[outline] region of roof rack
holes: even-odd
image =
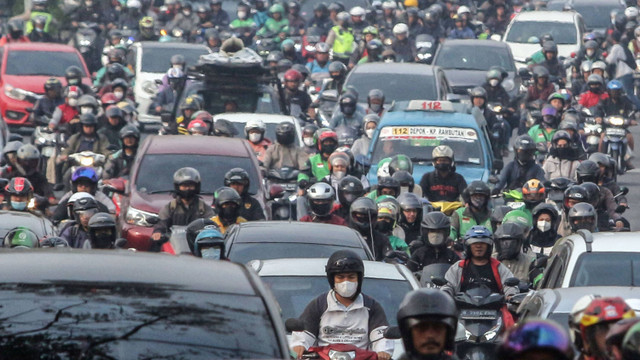
[[[585,229],[581,229],[576,232],[583,238],[586,246],[586,251],[589,253],[593,252],[592,251],[593,236],[591,232]]]

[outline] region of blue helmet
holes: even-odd
[[[612,80],[608,82],[607,87],[608,90],[622,90],[623,88],[623,87],[622,83],[618,80]]]
[[[94,169],[89,167],[78,167],[74,172],[71,179],[74,183],[80,179],[85,178],[94,183],[98,183],[98,178],[96,173]]]
[[[197,236],[194,245],[194,255],[200,257],[214,259],[224,259],[224,235],[219,231],[215,229],[203,229]]]
[[[484,256],[488,258],[491,256],[493,249],[493,236],[491,231],[487,228],[485,226],[475,225],[466,232],[464,236],[464,241],[466,258],[469,259],[472,257],[471,249],[471,245],[475,243],[484,243],[488,245],[488,248]]]

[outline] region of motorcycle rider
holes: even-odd
[[[117,236],[117,232],[115,219],[112,214],[98,212],[91,217],[88,223],[88,239],[84,242],[83,247],[85,249],[114,249]]]
[[[316,133],[319,128],[314,124],[306,124],[302,129],[302,140],[303,144],[302,148],[309,157],[317,153],[318,149],[317,148],[317,138]]]
[[[318,296],[309,303],[299,318],[304,325],[304,331],[293,331],[289,347],[300,358],[305,350],[315,345],[324,346],[334,343],[349,343],[363,349],[368,349],[377,353],[379,360],[389,360],[393,351],[393,341],[384,339],[383,334],[388,325],[383,308],[373,298],[361,293],[364,277],[364,264],[357,254],[349,250],[341,250],[332,254],[327,262],[326,271],[331,290]]]
[[[385,110],[384,105],[385,101],[385,97],[383,91],[379,89],[373,89],[369,91],[367,98],[367,102],[368,106],[366,110],[366,114],[374,114],[380,117],[384,114]]]
[[[300,169],[301,171],[298,177],[298,184],[301,189],[306,189],[310,182],[312,183],[320,180],[330,174],[328,160],[329,156],[338,148],[338,139],[337,135],[333,130],[327,129],[320,129],[317,142],[318,153],[309,157]]]
[[[634,79],[633,75],[634,71],[627,63],[627,55],[630,51],[625,52],[622,46],[628,46],[627,42],[621,40],[621,33],[617,31],[613,31],[609,36],[608,40],[612,45],[610,50],[605,60],[608,65],[615,65],[615,74],[614,78],[622,83],[626,95],[630,101],[634,104],[636,108],[640,108],[640,100],[636,97],[634,89]]]
[[[315,52],[314,61],[310,62],[305,65],[311,74],[322,74],[324,73],[329,74],[329,56],[330,46],[323,42],[318,42],[315,46]]]
[[[199,196],[201,183],[200,173],[196,169],[189,167],[185,167],[178,170],[173,174],[174,194],[174,198],[162,208],[158,214],[159,222],[154,226],[151,238],[152,242],[152,250],[158,251],[161,245],[160,241],[163,235],[167,233],[173,225],[187,225],[195,219],[204,218],[211,218],[214,214],[212,208]]]
[[[4,188],[5,198],[7,198],[3,207],[3,210],[19,211],[28,212],[32,212],[32,209],[28,209],[29,203],[33,196],[34,189],[29,180],[23,177],[13,177]],[[33,212],[37,215],[42,216],[36,212]]]
[[[69,155],[84,151],[91,151],[98,154],[109,155],[108,144],[109,146],[109,141],[104,135],[96,133],[97,121],[95,115],[89,113],[80,115],[80,123],[82,126],[82,132],[73,135],[68,139],[66,148],[64,148],[58,159],[59,162],[66,161]]]
[[[284,167],[288,167],[300,170],[305,169],[305,161],[307,161],[307,155],[301,148],[296,145],[295,141],[296,135],[293,123],[285,121],[277,125],[276,130],[276,143],[271,144],[266,150],[263,160],[262,165],[266,170],[275,169],[280,169]]]
[[[405,233],[405,243],[410,244],[415,240],[419,239],[421,235],[421,221],[423,217],[423,206],[421,198],[414,193],[408,192],[404,192],[397,197],[401,212],[400,215],[399,225]]]
[[[343,178],[339,181],[337,189],[337,197],[340,204],[334,205],[333,213],[341,217],[346,221],[349,219],[350,213],[350,206],[355,200],[365,195],[365,191],[362,182],[356,176],[348,175]]]
[[[377,207],[377,219],[375,225],[376,230],[389,238],[389,241],[393,250],[399,251],[403,251],[409,254],[409,247],[405,241],[402,229],[397,227],[399,218],[399,206],[394,198],[388,199],[382,196],[376,199]]]
[[[270,16],[256,34],[256,37],[272,37],[277,35],[281,32],[286,31],[288,32],[289,23],[288,19],[284,17],[284,8],[281,4],[277,3],[272,5],[269,9],[269,14]]]
[[[449,202],[458,200],[467,187],[467,183],[463,176],[456,172],[454,155],[454,151],[447,145],[439,145],[432,150],[432,160],[435,170],[431,172],[424,174],[420,181],[420,185],[423,197],[427,198],[430,202],[441,201],[445,201]]]
[[[100,212],[104,212],[115,213],[116,209],[115,205],[112,200],[101,191],[97,191],[98,179],[95,171],[93,168],[85,167],[78,167],[71,176],[71,190],[64,194],[60,199],[51,220],[57,223],[70,217],[67,211],[67,207],[69,203],[72,203],[71,199],[74,194],[79,193],[88,193],[97,201],[97,205]]]
[[[53,204],[57,203],[52,187],[49,183],[45,175],[39,171],[40,167],[41,156],[39,150],[33,145],[29,144],[25,144],[19,147],[16,153],[17,160],[14,166],[11,167],[11,171],[3,175],[5,178],[10,179],[16,177],[25,177],[33,187],[33,192],[38,195],[47,198]]]
[[[509,107],[511,100],[509,95],[505,89],[502,84],[502,80],[503,80],[501,71],[497,69],[490,69],[486,75],[486,81],[481,85],[485,89],[486,95],[486,101],[489,103],[498,103],[504,107]]]
[[[284,73],[285,93],[285,102],[290,109],[294,104],[298,106],[301,113],[297,116],[308,116],[311,120],[315,119],[315,110],[311,106],[312,102],[309,94],[306,92],[299,89],[300,85],[303,80],[302,74],[298,71],[293,69],[289,69]]]
[[[560,219],[558,212],[554,205],[547,203],[541,203],[532,209],[532,219],[535,226],[529,233],[526,241],[531,247],[532,253],[543,255],[549,255],[553,246],[560,237],[557,231],[558,224]]]
[[[126,0],[124,9],[123,8],[118,20],[118,29],[137,29],[139,25],[139,22],[144,15],[141,11],[142,5],[139,0]]]
[[[471,102],[472,106],[476,107],[482,112],[487,124],[486,126],[490,129],[498,121],[496,116],[494,112],[487,106],[487,92],[483,87],[479,86],[475,87],[469,91],[469,95]],[[496,146],[493,143],[492,146]]]
[[[597,152],[589,155],[589,160],[593,161],[597,163],[600,169],[596,183],[598,185],[609,189],[613,195],[619,195],[622,191],[611,174],[615,171],[614,167],[615,163],[608,155],[601,153]],[[628,203],[626,196],[620,195],[617,199],[618,204],[626,207]]]
[[[188,125],[191,119],[192,115],[198,111],[202,110],[202,105],[200,99],[195,95],[190,95],[185,98],[180,105],[180,116],[176,117],[175,122],[169,124],[167,131],[173,134],[179,134],[184,135],[188,134]]]
[[[526,115],[525,111],[527,104],[538,101],[546,102],[549,96],[555,91],[555,87],[549,80],[549,71],[545,66],[535,65],[532,70],[534,83],[527,88],[527,94],[524,101],[521,105],[522,110],[519,128],[519,134],[525,133],[526,129]]]
[[[356,230],[362,235],[373,254],[376,261],[380,261],[384,259],[386,253],[392,250],[388,237],[378,231],[375,227],[375,223],[377,219],[377,206],[372,199],[365,197],[357,198],[351,205],[350,210],[350,227]]]
[[[212,228],[205,228],[198,233],[195,239],[192,252],[194,256],[206,259],[219,260],[224,259],[224,255],[220,246],[220,244],[224,242],[224,235],[216,229]]]
[[[72,225],[65,228],[60,235],[61,238],[65,239],[72,248],[83,248],[86,242],[89,238],[88,232],[89,232],[88,224],[92,216],[99,212],[97,201],[89,197],[85,197],[75,201],[73,207],[73,211],[76,222]]]
[[[324,177],[322,181],[330,185],[337,190],[340,180],[349,174],[351,169],[349,168],[351,167],[349,155],[343,152],[335,150],[329,157],[328,162],[330,174]]]
[[[116,178],[129,176],[137,151],[139,145],[140,133],[138,129],[135,125],[129,124],[122,128],[119,133],[119,137],[121,144],[121,149],[110,155],[105,166],[103,174],[103,178],[106,179]]]
[[[430,359],[435,360],[453,360],[458,358],[454,355],[449,355],[455,353],[455,344],[456,330],[458,326],[458,310],[453,299],[437,289],[419,289],[407,293],[399,307],[397,315],[397,322],[402,336],[405,352],[399,359],[416,360]]]
[[[135,42],[148,41],[158,41],[161,37],[155,33],[155,21],[153,17],[149,16],[145,16],[140,19],[139,24],[139,32],[135,38]],[[176,15],[180,16],[184,13]],[[188,31],[190,29],[182,29]],[[176,19],[174,17],[174,22]]]
[[[260,28],[265,25],[266,22],[269,18],[269,13],[267,7],[266,9],[267,0],[257,0],[253,2],[254,9],[252,9],[253,17],[254,22],[255,22],[257,27]]]
[[[228,227],[234,224],[243,223],[248,221],[244,217],[240,216],[240,208],[243,202],[242,198],[234,188],[224,186],[216,190],[214,196],[214,203],[217,214],[210,219],[216,223],[221,233],[225,234]]]
[[[563,84],[566,83],[565,69],[562,63],[558,59],[558,47],[554,41],[545,41],[542,48],[545,60],[538,65],[543,66],[548,70],[550,75],[554,77],[558,81]]]
[[[36,118],[40,118],[44,117],[43,121],[47,118],[51,118],[56,108],[64,103],[65,100],[62,96],[62,83],[56,78],[49,78],[44,85],[44,95],[36,101],[33,111],[32,116]]]
[[[347,226],[347,222],[341,217],[333,213],[334,201],[336,197],[335,192],[332,186],[323,182],[318,182],[307,188],[307,207],[310,211],[310,213],[301,218],[299,221],[304,222],[310,222],[331,224]]]
[[[339,61],[332,61],[329,65],[329,72],[331,80],[325,83],[323,87],[321,92],[326,90],[337,90],[339,96],[343,91],[343,86],[346,78],[347,70],[348,72],[347,66],[343,63]],[[321,93],[320,94],[319,98],[321,98]]]
[[[361,128],[364,115],[358,111],[357,102],[357,96],[351,91],[347,91],[342,94],[338,102],[339,106],[333,114],[330,123],[330,127],[334,129],[340,126],[348,126],[357,129]]]
[[[442,42],[447,36],[445,30],[440,21],[440,17],[437,12],[428,9],[424,15],[424,20],[425,26],[423,32],[434,37],[436,44]]]
[[[580,97],[579,104],[586,108],[591,108],[596,106],[602,101],[607,99],[609,95],[604,91],[604,82],[603,77],[597,74],[593,74],[588,77],[587,85],[588,89],[586,92],[582,93]]]
[[[106,110],[105,115],[107,118],[107,123],[102,128],[98,130],[98,134],[100,134],[106,137],[110,145],[119,148],[121,144],[120,133],[121,129],[126,125],[124,118],[123,111],[119,107],[115,105],[110,105]]]
[[[454,211],[451,217],[451,224],[450,237],[454,242],[461,243],[463,239],[470,229],[477,225],[481,225],[491,230],[491,211],[489,207],[490,193],[490,189],[483,181],[475,180],[464,190],[462,196],[465,206],[459,208]]]
[[[266,130],[266,126],[261,119],[252,119],[248,120],[244,128],[245,136],[259,161],[263,161],[266,153],[266,149],[272,144],[272,141],[264,136]]]
[[[263,208],[259,201],[252,197],[249,192],[250,182],[250,177],[246,170],[239,168],[234,168],[225,173],[224,185],[237,191],[241,198],[242,202],[240,209],[240,216],[244,218],[248,221],[263,220],[265,219]]]
[[[615,227],[618,228],[628,227],[626,220],[622,218],[620,214],[616,212],[617,204],[610,190],[604,187],[600,187],[599,195],[596,206],[599,216],[602,217],[600,224],[611,222],[615,222]],[[577,177],[577,181],[580,185],[585,182],[591,182],[597,184],[600,172],[600,168],[598,164],[590,160],[584,160],[578,167],[576,171]],[[603,220],[607,218],[607,222]]]
[[[52,130],[56,130],[58,126],[65,125],[70,123],[78,118],[79,110],[77,105],[78,103],[78,99],[82,96],[83,92],[79,86],[69,86],[65,88],[63,96],[65,100],[62,104],[58,105],[53,112],[51,119],[48,126]]]
[[[585,229],[591,232],[597,232],[598,230],[597,224],[598,226],[597,214],[595,208],[589,203],[585,202],[581,202],[576,204],[569,210],[567,215],[569,224],[572,232],[574,233],[581,229]]]
[[[160,114],[163,112],[171,112],[174,107],[176,98],[185,85],[186,77],[182,69],[175,68],[170,68],[166,74],[168,85],[158,92],[149,108],[155,110],[156,114]]]
[[[610,328],[617,322],[624,319],[630,319],[636,317],[635,311],[620,297],[595,297],[589,304],[584,311],[580,320],[579,326],[582,343],[582,354],[584,359],[591,359],[598,360],[610,358],[606,346],[606,335]]]
[[[535,141],[528,135],[520,135],[515,140],[514,145],[515,159],[508,163],[503,170],[500,175],[499,181],[496,185],[493,191],[496,193],[503,189],[511,190],[521,188],[527,180],[534,178],[544,182],[545,176],[544,170],[536,163],[534,158],[536,149]]]
[[[569,335],[565,329],[554,321],[532,318],[527,318],[508,330],[504,335],[504,339],[497,350],[498,358],[504,360],[544,359],[565,360],[574,360],[574,352]]]
[[[416,272],[420,271],[426,266],[437,263],[455,264],[461,258],[451,249],[448,246],[451,240],[449,237],[451,223],[449,218],[442,212],[435,211],[425,214],[422,218],[420,225],[422,232],[421,237],[417,241],[420,243],[416,249],[412,243],[412,249],[411,260],[407,265],[412,272]]]
[[[523,245],[525,241],[525,232],[523,227],[518,224],[511,222],[507,222],[499,227],[495,234],[495,243],[497,259],[512,272],[515,277],[519,279],[522,283],[528,284],[532,282],[529,275],[530,268],[535,257],[530,251],[523,252]]]
[[[316,3],[313,8],[313,15],[311,19],[307,20],[307,28],[316,27],[322,29],[324,34],[328,33],[332,25],[332,21],[328,18],[328,9],[326,3],[322,2],[320,3]]]
[[[416,61],[417,57],[417,50],[414,41],[410,41],[409,36],[409,30],[408,26],[404,23],[398,23],[393,27],[393,31],[394,39],[392,43],[391,48],[396,54],[397,62],[412,62]]]
[[[228,13],[222,9],[222,0],[210,0],[210,10],[211,8],[210,17],[211,23],[215,26],[223,29],[229,26],[230,22]]]
[[[355,42],[354,33],[352,27],[349,26],[350,15],[345,10],[337,14],[336,25],[332,27],[328,34],[326,42],[333,50],[333,59],[341,62],[345,65],[348,64],[350,56],[357,46]]]
[[[66,89],[72,86],[79,87],[81,91],[77,97],[78,97],[84,94],[89,94],[93,95],[94,93],[90,86],[82,82],[82,78],[85,77],[84,71],[77,66],[73,65],[68,67],[65,71],[66,86],[64,94],[65,98],[67,93]]]
[[[558,118],[556,109],[552,105],[546,104],[542,109],[542,122],[538,124],[534,125],[529,129],[528,134],[534,141],[536,144],[540,143],[544,143],[546,149],[552,140],[557,127],[557,122]]]
[[[354,156],[363,155],[367,155],[371,141],[377,125],[380,120],[379,116],[375,114],[366,114],[363,119],[363,135],[359,138],[355,140],[351,148],[352,152]]]
[[[580,164],[580,163],[575,150],[571,145],[572,140],[570,134],[562,129],[555,132],[552,138],[549,154],[545,159],[542,166],[546,179],[549,180],[559,177],[564,177],[576,181],[576,170]]]
[[[24,25],[22,21],[17,19],[13,19],[8,21],[7,26],[7,33],[0,38],[0,47],[10,43],[25,43],[30,42],[29,38],[23,34]]]

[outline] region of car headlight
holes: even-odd
[[[4,87],[4,91],[5,95],[13,99],[23,101],[27,100],[28,97],[38,97],[38,95],[32,92],[22,89],[14,87],[10,84],[6,84]]]
[[[159,217],[155,214],[136,209],[132,207],[129,207],[126,214],[126,222],[129,224],[139,226],[148,227],[152,227],[153,225],[149,220],[158,218]]]
[[[616,116],[612,116],[614,117],[608,117],[607,120],[608,123],[613,126],[623,126],[624,124],[624,120],[622,117]]]
[[[145,81],[142,85],[142,89],[147,93],[151,95],[155,95],[156,94],[158,89],[156,83],[153,81]]]

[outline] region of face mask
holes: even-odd
[[[498,86],[499,82],[499,80],[497,79],[490,79],[489,82],[490,86],[494,87]]]
[[[27,203],[28,202],[19,202],[11,201],[11,207],[16,210],[21,211],[26,209]]]
[[[519,241],[512,239],[507,239],[505,240],[501,240],[498,246],[500,247],[498,254],[498,260],[505,260],[514,259],[519,255],[521,246]]]
[[[590,49],[588,49],[586,50],[586,54],[588,57],[592,57],[594,54],[594,50]]]
[[[447,163],[436,163],[434,167],[435,167],[435,169],[442,171],[449,171],[451,168],[451,164]]]
[[[114,91],[113,93],[118,100],[119,98],[119,100],[123,98],[124,94],[122,91]]]
[[[220,209],[220,217],[229,223],[234,223],[237,219],[239,211],[239,208],[235,206],[227,206],[229,207],[224,207]]]
[[[67,100],[69,101],[68,102],[69,106],[75,107],[77,105],[78,101],[79,100],[75,98],[71,98]]]
[[[484,198],[482,199],[477,199],[471,198],[470,201],[472,206],[477,209],[484,207],[485,203],[486,202]]]
[[[572,157],[573,153],[573,149],[569,147],[565,147],[563,148],[558,148],[556,149],[557,155],[558,158],[562,159],[566,159]]]
[[[79,80],[74,78],[68,80],[68,84],[74,86],[78,84],[79,82]]]
[[[185,190],[187,191],[178,190],[178,195],[187,200],[189,200],[195,197],[197,194],[195,190]]]
[[[309,147],[313,147],[315,145],[313,137],[305,137],[304,139],[303,137],[303,141],[305,145],[305,146]]]
[[[427,236],[427,239],[429,243],[433,246],[439,246],[443,244],[445,240],[445,234],[438,232],[429,232]]]
[[[220,254],[221,252],[219,248],[217,248],[211,247],[213,248],[209,248],[201,250],[201,254],[203,259],[218,260],[220,259]]]
[[[188,16],[187,17],[191,15],[191,11],[186,10],[182,12],[184,16]]]
[[[38,31],[39,33],[43,32],[43,29],[41,28],[36,27],[35,29],[37,33]]]
[[[90,107],[84,106],[80,108],[80,113],[83,114],[87,114],[92,113],[93,109],[92,107]]]
[[[262,135],[258,133],[252,133],[247,137],[249,137],[249,141],[253,143],[257,143],[261,141]]]
[[[551,223],[547,221],[542,220],[538,220],[540,221],[537,221],[537,227],[540,232],[546,232],[550,230],[551,228]]]
[[[174,64],[173,63],[172,68],[174,68],[182,70],[183,68],[184,67],[180,64]]]
[[[377,221],[375,225],[376,229],[381,232],[383,233],[387,233],[392,231],[393,229],[393,225],[391,222],[383,221]]]
[[[354,105],[341,105],[341,109],[344,114],[350,116],[354,114],[356,110],[356,106]]]
[[[372,137],[375,131],[375,129],[366,129],[365,131],[365,135],[370,139],[372,139]]]
[[[385,63],[393,63],[394,61],[394,59],[392,58],[386,58],[382,61]]]
[[[345,298],[350,298],[355,295],[355,294],[357,290],[358,282],[344,281],[340,283],[336,283],[334,287],[336,292],[341,296]]]
[[[370,108],[373,112],[378,113],[380,112],[382,108],[382,104],[372,104],[371,103]]]
[[[243,19],[245,18],[247,14],[246,13],[245,11],[238,11],[237,14],[238,18]]]
[[[340,180],[346,176],[346,172],[342,171],[335,171],[334,173],[333,171],[333,176],[338,180]]]

